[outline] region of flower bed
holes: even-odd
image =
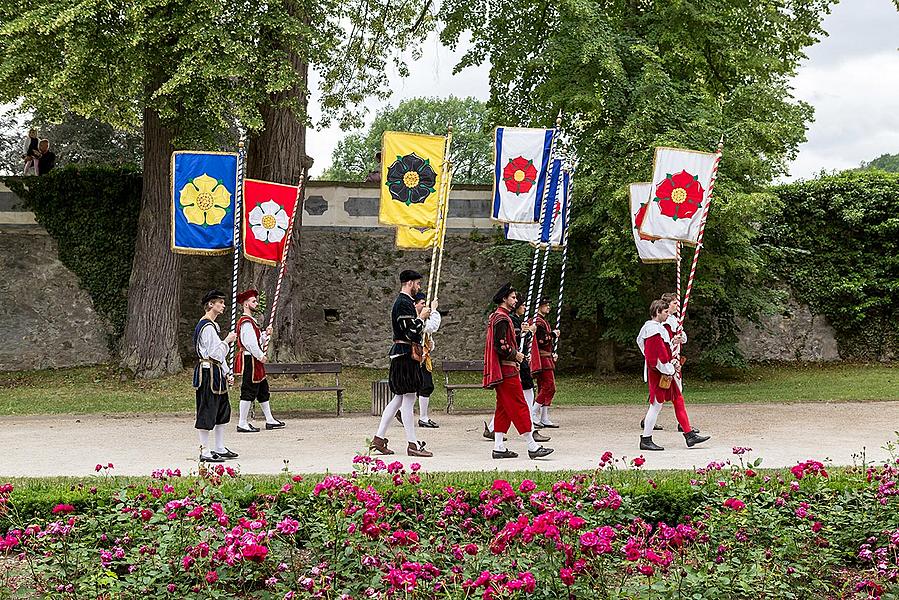
[[[895,598],[899,568],[899,514],[896,495],[899,463],[832,469],[810,459],[784,471],[759,471],[760,460],[747,460],[748,449],[734,448],[734,458],[685,474],[643,473],[640,458],[626,462],[604,454],[595,472],[493,479],[489,474],[423,475],[416,464],[387,463],[364,455],[355,459],[355,474],[319,476],[309,481],[288,474],[275,478],[246,477],[221,464],[188,477],[176,471],[157,470],[150,478],[127,480],[111,477],[113,465],[98,465],[99,475],[72,486],[0,485],[0,559],[9,567],[0,578],[0,597],[105,598],[515,598]]]

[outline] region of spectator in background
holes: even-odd
[[[37,171],[39,153],[38,148],[39,142],[36,128],[30,128],[28,134],[23,143],[23,151],[24,165],[23,176],[30,173],[36,175]]]
[[[379,151],[375,153],[375,157],[377,164],[377,168],[369,172],[365,180],[367,182],[381,183],[381,152]]]
[[[38,145],[39,158],[37,160],[37,175],[44,175],[50,172],[55,167],[55,154],[49,149],[50,145],[48,139],[41,139]]]

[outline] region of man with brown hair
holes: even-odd
[[[653,442],[652,435],[657,418],[665,401],[670,400],[674,406],[676,416],[683,429],[685,441],[688,447],[707,441],[710,436],[702,436],[692,430],[675,374],[681,370],[680,362],[671,358],[671,339],[664,325],[669,316],[668,304],[662,300],[654,300],[650,307],[650,318],[641,329],[636,341],[645,358],[644,377],[649,389],[649,407],[644,420],[644,429],[640,439],[640,450],[660,451],[665,449]]]

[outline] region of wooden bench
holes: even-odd
[[[447,396],[447,405],[446,410],[447,414],[451,413],[453,408],[455,391],[461,389],[484,389],[481,383],[450,384],[450,374],[462,372],[483,372],[484,364],[483,360],[463,361],[453,361],[443,360],[441,367],[445,377],[445,385]]]
[[[337,398],[337,415],[341,416],[343,412],[343,396],[345,388],[340,386],[339,375],[342,370],[342,362],[321,362],[317,363],[276,363],[266,364],[265,368],[268,375],[286,376],[293,376],[295,381],[297,375],[334,374],[335,386],[312,386],[270,387],[270,393],[305,393],[336,392]]]

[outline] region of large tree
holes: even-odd
[[[472,98],[450,98],[415,98],[402,101],[395,107],[389,106],[379,112],[366,132],[353,133],[343,138],[332,153],[330,167],[323,173],[322,178],[338,181],[362,181],[371,170],[377,167],[375,153],[380,150],[382,134],[386,131],[405,131],[436,135],[446,134],[448,124],[453,126],[452,154],[454,163],[454,182],[466,184],[487,183],[491,182],[492,164],[492,121],[485,102]]]
[[[571,242],[574,265],[571,303],[580,317],[595,321],[601,341],[597,353],[598,371],[612,368],[614,342],[630,345],[651,298],[674,287],[673,267],[639,266],[631,237],[625,190],[629,182],[646,180],[651,174],[653,146],[666,145],[713,151],[720,136],[725,136],[725,149],[690,312],[703,323],[706,358],[715,363],[739,364],[734,316],[757,314],[770,299],[757,284],[763,262],[754,244],[759,222],[777,204],[766,187],[795,156],[813,113],[811,106],[794,98],[789,84],[806,49],[824,35],[820,22],[836,0],[657,2],[646,0],[543,1],[445,0],[443,40],[455,48],[463,38],[471,41],[457,69],[490,62],[491,106],[511,124],[550,125],[562,109],[564,132],[578,161]]]
[[[290,110],[297,122],[304,120],[306,64],[314,64],[321,72],[322,105],[348,125],[359,125],[359,115],[353,110],[367,94],[385,94],[383,63],[392,52],[424,37],[430,22],[427,0],[412,3],[413,21],[397,21],[387,7],[364,0],[309,2],[278,0],[271,2],[208,0],[118,0],[73,3],[67,0],[38,0],[25,4],[4,0],[0,2],[0,102],[21,101],[22,107],[51,117],[71,113],[100,120],[122,130],[142,130],[144,144],[143,165],[144,181],[138,237],[129,292],[128,320],[121,346],[122,363],[144,377],[176,371],[181,365],[176,342],[180,295],[180,258],[169,250],[170,154],[177,147],[214,147],[217,138],[238,123],[252,131],[260,131],[279,120],[265,109]],[[254,138],[262,153],[250,159],[260,173],[273,158],[303,162],[304,146],[285,146],[289,157],[278,156],[283,149]]]

